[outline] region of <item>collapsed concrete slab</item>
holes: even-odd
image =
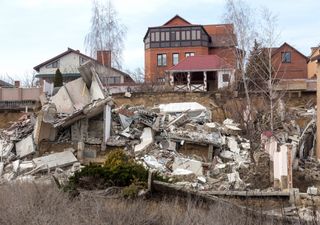
[[[67,90],[72,102],[75,109],[75,110],[79,110],[83,108],[86,105],[90,103],[90,94],[88,88],[87,88],[85,83],[82,78],[79,78],[75,80],[67,83],[66,82],[65,86]]]
[[[15,146],[17,155],[19,158],[23,158],[34,153],[35,153],[35,145],[33,139],[32,134],[26,138],[16,143]]]
[[[11,142],[7,142],[3,140],[1,140],[0,143],[0,158],[8,158],[8,157],[10,154],[14,146],[15,145]]]
[[[68,92],[67,88],[63,86],[59,90],[51,99],[52,103],[55,104],[56,108],[58,113],[62,113],[71,114],[75,111],[74,105]]]
[[[144,150],[148,147],[154,142],[154,138],[152,129],[149,127],[147,127],[143,129],[143,132],[140,138],[141,139],[141,143],[137,145],[136,145],[134,149],[135,153],[138,153]]]
[[[40,170],[45,170],[59,168],[74,165],[72,164],[79,161],[77,159],[71,151],[66,151],[64,152],[56,153],[41,157],[35,158],[32,160],[38,168],[43,168]]]
[[[203,175],[203,171],[202,162],[195,160],[186,158],[176,157],[175,156],[174,161],[172,167],[172,168],[175,172],[177,169],[181,169],[191,171],[196,175],[198,176]]]

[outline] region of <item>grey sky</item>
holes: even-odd
[[[79,50],[85,54],[84,38],[89,29],[91,13],[91,0],[1,0],[0,7],[0,75],[8,74],[16,79],[23,79],[26,73],[31,73],[36,65],[64,51],[69,47]],[[197,24],[208,24],[221,23],[225,0],[219,0],[133,0],[115,0],[114,4],[121,20],[129,29],[125,43],[124,60],[124,68],[134,69],[138,67],[143,67],[144,61],[144,53],[143,38],[148,27],[161,25],[175,15],[178,14],[190,22]],[[273,0],[266,1],[258,0],[246,0],[250,5],[258,10],[262,6],[268,7],[278,18],[279,29],[281,33],[279,44],[285,41],[293,46],[306,55],[310,54],[310,47],[320,43],[320,24],[317,18],[320,2],[308,0],[283,0],[279,1]]]

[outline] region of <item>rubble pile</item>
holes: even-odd
[[[112,110],[112,133],[106,145],[115,146],[122,145],[128,151],[139,161],[149,168],[157,171],[174,183],[199,190],[227,190],[231,189],[242,190],[248,186],[240,179],[238,169],[244,167],[248,168],[251,161],[249,155],[250,144],[248,140],[236,134],[241,130],[238,125],[232,119],[227,119],[221,124],[215,122],[211,122],[211,114],[206,108],[195,102],[184,102],[178,103],[162,104],[149,109],[142,106],[131,106],[125,105]],[[207,157],[204,159],[197,155],[187,154],[181,154],[179,150],[184,148],[188,148],[188,144],[198,145]]]

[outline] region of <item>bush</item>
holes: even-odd
[[[55,74],[54,81],[54,87],[59,87],[63,86],[63,77],[59,69],[57,69]]]
[[[87,189],[87,190],[102,189],[113,186],[123,187],[131,185],[134,182],[141,182],[146,184],[148,179],[148,172],[142,165],[138,164],[132,160],[121,151],[115,151],[109,154],[103,166],[94,164],[87,165],[82,170],[75,173],[74,176],[70,177],[69,181],[67,185],[64,189],[70,191],[80,188]]]

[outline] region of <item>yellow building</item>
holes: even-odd
[[[311,54],[309,58],[308,65],[308,78],[314,78],[318,75],[320,75],[320,45],[319,47],[315,47],[311,48]]]

